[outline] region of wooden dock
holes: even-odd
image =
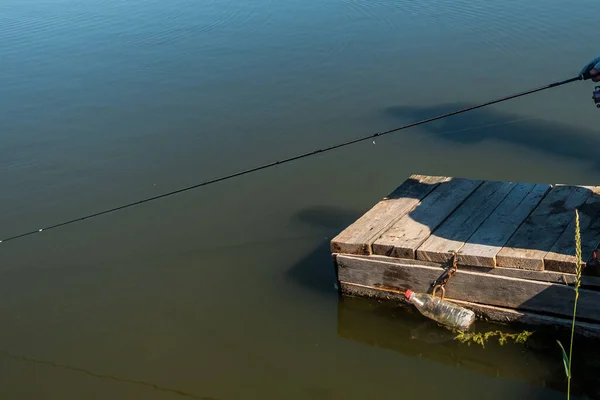
[[[577,266],[575,251],[575,209],[579,214],[584,273],[578,306],[578,330],[587,335],[600,335],[600,269],[594,255],[600,242],[600,187],[556,184],[538,184],[413,175],[332,240],[331,247],[341,292],[345,294],[400,300],[405,289],[431,293],[434,284],[455,261],[458,269],[446,284],[445,298],[473,309],[482,317],[499,322],[518,321],[535,325],[570,326],[574,299],[573,285]]]

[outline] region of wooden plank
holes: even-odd
[[[446,298],[534,312],[566,316],[571,316],[574,303],[574,290],[571,286],[487,274],[459,269],[446,287]],[[402,291],[409,289],[419,292],[431,292],[431,284],[444,272],[444,268],[369,260],[348,255],[337,255],[336,260],[339,281],[359,284],[382,289]],[[600,292],[581,288],[578,304],[578,319],[600,321]]]
[[[524,311],[511,309],[452,299],[447,299],[450,301],[473,310],[479,317],[497,323],[519,323],[530,326],[545,326],[551,328],[556,327],[560,328],[565,332],[571,329],[572,320],[568,318],[564,318],[551,316]],[[404,295],[397,290],[374,287],[347,282],[340,282],[340,289],[342,294],[351,296],[366,297],[397,302],[398,301],[404,302]],[[596,339],[600,337],[600,324],[587,322],[577,321],[575,328],[576,333],[582,336]]]
[[[574,209],[580,207],[586,200],[591,192],[588,188],[577,186],[556,186],[551,190],[509,240],[496,256],[497,267],[508,267],[539,270],[544,270],[544,258],[564,231],[574,215]]]
[[[449,216],[429,237],[417,250],[416,259],[443,263],[449,261],[452,257],[453,252],[457,252],[469,238],[510,192],[517,183],[511,182],[487,181],[477,188],[474,193]]]
[[[459,251],[458,264],[487,267],[496,267],[496,256],[508,240],[550,189],[550,185],[521,184],[517,184],[494,211],[473,234]]]
[[[553,283],[570,285],[574,285],[576,278],[575,274],[550,271],[539,271],[510,268],[500,268],[459,265],[459,268],[468,271],[481,272],[492,275],[502,276]],[[363,256],[357,255],[354,257],[360,257],[366,260],[371,260],[408,265],[418,265],[444,268],[448,266],[442,263],[419,260],[399,259],[385,256],[373,255]],[[593,289],[600,288],[600,277],[582,275],[581,282],[582,287],[588,287]]]
[[[407,180],[388,196],[379,202],[366,213],[334,238],[331,242],[331,251],[336,253],[359,254],[370,254],[372,250],[371,245],[386,229],[417,206],[421,200],[441,183],[451,179],[447,177],[412,175]]]
[[[578,209],[579,213],[579,218],[581,238],[582,260],[582,266],[583,268],[600,242],[600,186],[590,187],[591,192],[590,196],[584,204]],[[577,265],[575,251],[575,216],[573,215],[571,222],[557,241],[544,258],[544,269],[570,273],[575,273]]]
[[[449,181],[439,184],[415,209],[401,218],[376,240],[373,244],[373,253],[403,258],[415,258],[416,249],[429,237],[430,233],[448,217],[483,181],[466,179],[453,178]]]
[[[546,282],[569,285],[574,285],[576,281],[576,275],[572,274],[552,271],[541,271],[521,269],[511,268],[500,268],[460,266],[461,269],[477,272],[481,272],[492,275],[511,277],[522,279]],[[581,285],[596,290],[600,290],[600,278],[591,276],[587,277],[582,275],[581,281]]]

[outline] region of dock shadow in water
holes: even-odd
[[[466,145],[476,144],[489,140],[499,141],[524,147],[536,151],[540,151],[550,155],[569,158],[579,161],[586,161],[592,163],[594,168],[600,170],[600,161],[596,149],[600,148],[600,131],[592,129],[588,130],[565,124],[547,121],[537,118],[531,118],[521,115],[507,113],[488,108],[483,108],[421,125],[420,128],[445,140]],[[384,114],[394,119],[418,121],[455,111],[460,109],[475,106],[468,103],[453,103],[425,107],[411,106],[396,106],[385,109]]]
[[[311,252],[285,272],[285,278],[308,289],[327,295],[337,296],[336,284],[337,278],[334,264],[331,256],[330,241],[338,232],[344,229],[360,216],[362,212],[339,207],[323,206],[313,206],[298,211],[292,218],[293,224],[299,224],[311,226],[315,229],[323,232],[323,239]]]
[[[286,272],[286,277],[303,286],[324,293],[328,293],[334,288],[337,281],[336,271],[331,255],[331,239],[340,232],[357,220],[363,214],[358,211],[340,209],[333,207],[314,207],[298,211],[292,219],[297,223],[307,223],[324,232],[322,241],[308,254]],[[470,235],[463,238],[457,237],[455,231],[439,230],[440,224],[431,224],[427,206],[419,204],[406,215],[439,237],[444,237],[451,240],[469,241],[469,243],[489,245],[488,235],[480,235],[475,239],[467,229],[461,233]],[[511,236],[509,244],[513,247],[524,250],[537,250],[544,253],[550,252],[556,240],[536,241],[530,240],[530,231],[522,234]],[[600,213],[600,194],[596,194],[587,188],[579,188],[583,193],[581,199],[595,199],[593,203],[577,207],[581,217],[597,218]],[[563,287],[546,289],[522,305],[525,309],[530,306],[534,309],[548,300],[555,304],[555,296],[564,297]],[[385,197],[388,201],[401,197],[415,198],[428,189],[429,183],[413,181],[408,194],[404,191],[395,190]],[[556,211],[568,208],[564,203],[564,199],[558,196],[559,200],[553,202],[552,209]],[[387,278],[382,276],[384,286],[396,287],[389,280],[397,280],[395,275]],[[431,193],[445,189],[446,185],[450,185],[455,178],[451,178],[450,181],[439,184]],[[594,275],[598,273],[597,269],[590,266],[584,270],[584,274]],[[514,228],[530,226],[530,220],[526,219],[517,223]],[[587,308],[589,312],[589,301],[582,297],[582,311]],[[572,310],[572,301],[565,301],[563,310]],[[508,243],[493,243],[502,247]],[[574,245],[570,254],[575,255]],[[411,183],[411,179],[407,179],[406,183]],[[574,212],[567,222],[574,217]],[[561,291],[555,294],[555,289]],[[569,250],[563,249],[566,254]],[[585,258],[590,254],[584,254]]]
[[[393,351],[404,356],[425,359],[431,362],[467,370],[478,375],[524,382],[540,389],[538,398],[535,393],[531,399],[546,398],[543,389],[548,389],[564,394],[566,387],[563,366],[553,338],[532,336],[525,345],[508,343],[502,346],[492,340],[483,348],[477,345],[468,346],[455,340],[452,333],[423,317],[411,308],[400,307],[392,303],[352,297],[343,297],[338,304],[338,337],[369,346]],[[599,381],[592,366],[600,360],[596,357],[585,359],[585,351],[582,346],[574,359],[574,378],[579,389],[571,393],[575,395],[585,394],[592,399],[600,399],[600,394],[597,390]],[[487,324],[478,321],[480,331],[485,331]]]
[[[329,233],[337,233],[340,229],[344,229],[349,224],[362,215],[360,211],[345,209],[345,208],[330,206],[313,206],[302,209],[293,215],[292,220],[294,223],[306,225],[316,228],[324,229]]]
[[[343,298],[340,302],[338,326],[340,336],[413,356],[426,357],[441,363],[455,363],[457,357],[463,359],[462,365],[471,365],[478,372],[534,382],[546,387],[550,385],[554,390],[563,391],[566,387],[560,351],[554,339],[545,350],[537,352],[534,359],[528,359],[516,353],[507,358],[503,350],[488,346],[480,356],[478,349],[462,347],[457,343],[430,333],[426,327],[411,326],[411,319],[393,320],[393,312],[379,304],[367,307],[357,305],[362,299]],[[568,211],[570,215],[555,227],[544,226],[544,231],[529,223],[528,212],[522,216],[526,220],[514,225],[515,230],[525,226],[525,234],[511,235],[510,246],[525,250],[539,250],[543,255],[551,250],[559,236],[570,226],[569,238],[573,238],[572,255],[574,255],[574,230],[570,223],[575,216],[574,209],[564,201],[566,196],[549,197],[544,197],[549,203],[548,210],[539,217],[542,221],[550,214]],[[541,284],[531,289],[530,296],[517,305],[520,309],[560,315],[567,320],[572,313],[574,300],[572,288],[565,285],[545,285]],[[600,359],[593,356],[596,344],[590,345],[582,344],[582,338],[577,338],[576,352],[579,359],[574,367],[574,382],[577,386],[573,391],[584,392],[589,398],[600,399],[600,381],[597,376],[597,368],[600,364]],[[399,273],[394,267],[386,268],[373,266],[376,284],[400,290],[409,289],[406,273]],[[579,196],[575,196],[581,204],[590,199],[592,203],[576,206],[581,216],[593,221],[600,221],[600,195],[587,188],[579,187]],[[600,293],[581,288],[577,316],[580,321],[585,320],[584,316],[598,318],[599,314],[597,305],[600,301]],[[436,230],[440,225],[431,223],[427,206],[419,204],[406,215],[437,236],[455,240],[455,231],[447,232]],[[449,298],[453,289],[471,291],[469,296],[476,297],[490,288],[462,277],[460,270],[450,287]],[[417,198],[429,189],[430,184],[410,180],[410,190],[394,191],[386,198],[390,200],[402,197]],[[516,292],[510,286],[499,286],[491,294],[495,301],[504,296],[510,296]],[[490,244],[486,235],[479,235],[477,240],[470,237],[458,240],[478,244]],[[532,236],[548,230],[550,240],[532,240]],[[450,184],[446,181],[433,189],[432,193],[445,185]],[[557,187],[561,191],[569,188]],[[453,182],[457,178],[451,178],[449,182]],[[569,341],[562,339],[563,344]]]

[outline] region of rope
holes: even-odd
[[[262,170],[294,161],[347,146],[393,133],[402,130],[470,111],[491,105],[556,87],[587,78],[584,76],[578,76],[573,78],[543,86],[483,103],[416,122],[393,129],[348,141],[317,150],[311,151],[288,158],[259,166],[183,188],[123,205],[70,220],[36,230],[16,235],[0,240],[0,243],[6,242],[22,238],[45,231],[54,229],[79,222],[88,219],[111,213],[188,191]]]

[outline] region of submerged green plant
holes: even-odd
[[[459,331],[455,339],[463,343],[471,344],[471,342],[481,345],[483,347],[485,347],[485,342],[489,341],[490,337],[498,336],[498,341],[501,346],[507,343],[508,339],[512,339],[516,343],[522,344],[526,342],[529,337],[534,333],[529,331],[525,331],[518,333],[507,333],[497,330],[495,331],[491,331],[480,333],[467,333]]]
[[[569,355],[567,355],[564,346],[557,340],[562,352],[563,362],[567,379],[567,399],[570,399],[571,383],[572,372],[571,368],[572,358],[576,316],[578,299],[579,299],[579,289],[581,281],[582,267],[582,258],[581,241],[579,219],[579,215],[577,210],[575,210],[575,239],[576,261],[576,279],[574,288],[575,292],[574,308],[573,309],[571,333]]]

